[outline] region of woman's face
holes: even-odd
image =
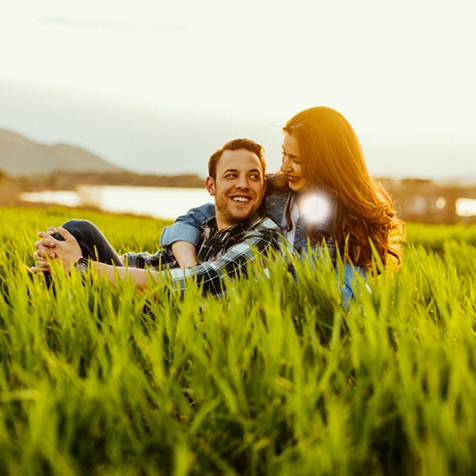
[[[289,187],[295,192],[305,192],[309,187],[309,182],[303,176],[301,162],[299,145],[296,139],[289,133],[285,132],[282,149],[282,160],[281,171],[287,175]]]

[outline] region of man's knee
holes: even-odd
[[[63,224],[62,227],[69,231],[77,240],[95,236],[98,231],[97,227],[93,223],[86,220],[74,219],[70,219]],[[62,240],[64,239],[56,232],[55,238]]]

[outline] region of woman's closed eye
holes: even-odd
[[[300,158],[292,155],[287,155],[284,151],[282,154],[282,163],[284,163],[287,159],[291,161],[297,165],[300,165],[301,163],[301,162]]]

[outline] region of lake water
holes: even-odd
[[[80,186],[77,192],[71,191],[51,191],[23,194],[22,199],[35,202],[57,203],[63,205],[74,207],[79,206],[93,206],[105,211],[120,213],[129,213],[152,216],[157,218],[174,219],[191,208],[209,202],[213,203],[213,199],[205,189],[183,188],[108,186]],[[459,198],[456,203],[456,212],[462,217],[476,215],[476,199]]]
[[[168,219],[173,219],[192,208],[208,202],[213,203],[213,199],[205,189],[184,188],[109,186],[80,186],[77,192],[71,191],[51,191],[23,194],[22,199],[27,201],[53,203],[74,207],[81,206],[93,206],[105,211],[119,213],[130,213]]]

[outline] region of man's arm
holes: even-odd
[[[175,268],[165,272],[159,272],[149,269],[118,267],[90,260],[90,265],[100,277],[106,277],[112,284],[117,284],[118,280],[131,279],[136,289],[143,289],[148,287],[152,284],[161,284],[170,276],[176,290],[184,290],[186,286],[186,280],[190,277],[196,277],[197,285],[202,285],[204,292],[217,295],[223,293],[223,284],[226,277],[247,276],[247,265],[256,259],[256,251],[260,254],[266,254],[272,249],[279,249],[281,244],[280,234],[275,230],[271,229],[254,230],[241,242],[235,245],[219,256],[213,261],[205,262],[188,269]],[[71,268],[81,257],[81,251],[79,245],[73,235],[63,228],[59,226],[58,231],[64,239],[64,241],[55,240],[55,247],[56,259],[60,261],[66,272],[70,272]]]
[[[95,261],[89,261],[91,267],[95,270],[99,277],[106,277],[109,282],[116,284],[120,281],[127,279],[129,279],[134,283],[134,287],[138,290],[146,289],[152,285],[161,284],[164,279],[162,273],[151,269],[147,269],[126,267],[116,267],[112,265],[109,265]]]
[[[49,260],[53,260],[57,258],[58,246],[61,246],[61,256],[66,260],[73,258],[78,254],[81,256],[83,252],[76,238],[74,238],[74,245],[72,242],[65,246],[63,241],[56,239],[57,235],[62,230],[66,230],[62,226],[57,229],[51,225],[46,232],[41,231],[37,233],[41,240],[35,242],[35,246],[36,250],[34,254],[36,265],[37,266],[32,268],[32,271],[39,272],[49,271]],[[123,265],[125,265],[125,258],[115,254],[114,262],[119,261]],[[71,255],[64,253],[71,253]]]
[[[183,291],[186,287],[186,278],[195,277],[198,286],[202,286],[203,292],[218,295],[222,293],[224,289],[224,282],[226,278],[234,278],[240,276],[247,277],[248,264],[256,260],[257,254],[266,255],[272,250],[281,250],[284,246],[281,235],[275,229],[259,229],[251,231],[243,241],[235,245],[217,256],[215,260],[201,263],[191,268],[185,269],[172,269],[168,271],[174,285],[175,289]]]
[[[58,227],[57,232],[63,237],[64,241],[57,240],[51,236],[51,232],[40,232],[39,236],[43,239],[36,243],[36,250],[34,254],[36,262],[36,266],[31,270],[37,272],[45,271],[50,269],[48,259],[52,261],[59,261],[66,272],[70,272],[73,266],[82,256],[82,251],[76,239],[69,231],[62,227]],[[117,284],[118,280],[131,279],[134,283],[136,289],[143,289],[150,286],[152,280],[152,284],[160,284],[163,280],[163,274],[154,270],[137,268],[119,267],[90,260],[90,265],[97,273],[101,277],[106,277],[112,284]],[[54,257],[53,254],[52,249],[54,249]]]

